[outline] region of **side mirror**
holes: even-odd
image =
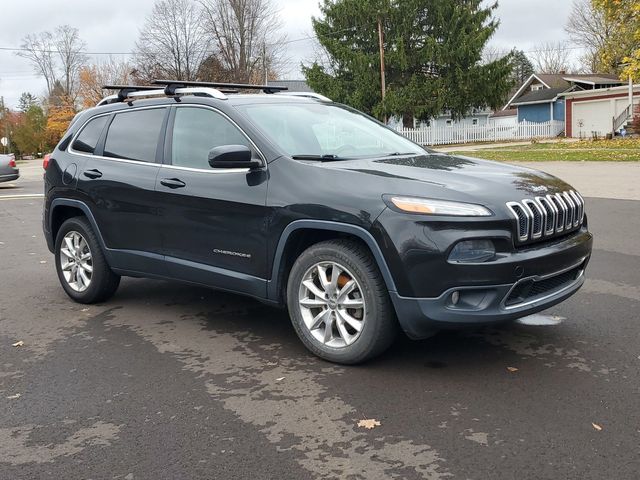
[[[208,157],[209,165],[213,168],[259,168],[263,163],[259,160],[252,158],[252,152],[248,147],[241,145],[227,145],[214,148],[209,152]]]

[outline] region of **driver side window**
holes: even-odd
[[[184,106],[176,109],[172,138],[171,149],[172,165],[192,168],[205,169],[211,168],[208,162],[208,152],[215,147],[230,145],[243,145],[253,150],[251,143],[237,127],[224,116],[210,109]]]

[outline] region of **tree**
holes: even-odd
[[[18,110],[22,112],[26,112],[33,106],[38,105],[38,100],[35,96],[28,92],[24,92],[20,95],[18,106]]]
[[[59,82],[67,96],[75,100],[77,92],[77,77],[80,67],[86,62],[87,57],[84,53],[86,46],[85,42],[80,38],[78,29],[67,25],[55,27],[54,33],[46,31],[36,34],[26,35],[23,39],[20,52],[15,53],[19,56],[25,58],[31,62],[36,72],[45,79],[47,86],[47,94],[51,94],[56,83]]]
[[[45,136],[46,118],[41,106],[33,104],[27,110],[22,113],[13,128],[13,142],[22,155],[26,154],[30,155],[42,153],[45,141]]]
[[[616,25],[606,13],[591,0],[574,0],[568,22],[565,28],[573,43],[584,48],[585,52],[581,59],[582,69],[589,73],[619,73],[618,65],[621,59],[612,59],[604,63],[602,56],[609,43],[615,35]]]
[[[140,33],[136,46],[136,68],[143,79],[148,81],[158,77],[182,80],[196,80],[198,71],[202,63],[210,51],[210,41],[203,26],[201,8],[192,0],[157,0]]]
[[[511,78],[515,86],[516,85],[520,85],[526,81],[535,71],[533,64],[522,50],[513,49],[512,53],[511,62],[512,69],[511,74]]]
[[[326,54],[326,62],[317,61],[303,69],[308,82],[313,89],[334,99],[382,118],[387,115],[401,116],[406,124],[412,123],[413,119],[426,120],[448,110],[455,117],[462,117],[473,107],[499,107],[510,87],[510,55],[488,62],[482,63],[482,54],[486,44],[498,27],[498,22],[492,17],[497,4],[487,6],[480,0],[405,0],[401,2],[374,0],[363,2],[359,0],[325,0],[321,5],[321,17],[312,19],[314,30]],[[378,20],[383,23],[387,86],[385,99],[382,101],[378,39]]]
[[[284,64],[284,45],[285,37],[281,34],[282,23],[272,0],[202,0],[202,6],[208,34],[213,38],[214,53],[222,68],[228,75],[232,81],[244,83],[259,81],[266,75],[276,76]]]
[[[556,74],[565,73],[571,70],[570,55],[570,51],[566,43],[562,42],[543,42],[537,46],[536,50],[532,53],[531,57],[537,73],[548,74]]]
[[[621,74],[621,78],[625,79],[630,76],[635,81],[640,80],[640,2],[636,0],[593,0],[595,6],[601,9],[608,20],[615,24],[615,33],[607,42],[601,54],[602,61],[606,63],[619,62],[623,68]]]
[[[44,78],[47,86],[47,93],[50,93],[54,83],[57,78],[55,55],[56,55],[53,36],[51,32],[46,31],[38,33],[25,35],[20,46],[21,50],[15,54],[30,61],[36,72]]]
[[[88,108],[96,105],[105,96],[105,92],[102,87],[105,85],[130,84],[136,83],[134,67],[128,61],[119,61],[111,57],[109,59],[82,67],[79,73],[79,96],[84,108]]]
[[[46,143],[49,148],[53,148],[60,140],[68,128],[76,113],[72,104],[64,104],[57,106],[50,106],[49,109],[46,121],[45,138]]]

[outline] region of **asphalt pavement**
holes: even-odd
[[[285,313],[243,297],[177,283],[124,278],[115,297],[102,305],[86,306],[71,302],[58,284],[53,261],[41,233],[42,198],[42,189],[39,165],[20,166],[25,175],[13,185],[0,185],[0,479],[7,479],[455,479],[638,479],[640,467],[640,201],[586,198],[590,226],[597,238],[584,289],[573,297],[528,322],[545,326],[515,324],[498,329],[441,333],[431,339],[415,342],[402,338],[384,356],[359,367],[335,366],[311,356],[298,341]],[[361,419],[377,419],[381,424],[370,430],[357,426]]]

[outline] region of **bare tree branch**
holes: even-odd
[[[575,44],[584,47],[586,51],[581,60],[583,70],[591,72],[610,73],[608,68],[602,64],[600,57],[602,52],[615,33],[615,27],[613,22],[608,18],[603,10],[596,7],[592,0],[574,0],[568,22],[565,29]]]
[[[531,59],[535,67],[537,73],[552,74],[564,73],[569,72],[572,68],[570,60],[570,52],[565,42],[545,42],[538,45],[535,50],[531,55]]]
[[[136,43],[136,62],[139,75],[146,80],[161,77],[167,77],[180,80],[196,80],[199,68],[210,52],[210,41],[203,27],[200,8],[193,0],[157,0],[154,6],[151,15],[147,18]]]
[[[58,78],[56,73],[55,48],[53,34],[50,32],[42,32],[35,34],[29,34],[24,37],[21,44],[21,51],[16,52],[17,56],[24,58],[30,61],[36,73],[42,76],[45,80],[47,87],[47,93],[50,94],[54,84]]]
[[[281,34],[282,23],[272,0],[201,0],[207,31],[214,41],[214,52],[223,68],[234,81],[246,83],[259,81],[266,74],[272,78],[282,71],[286,62],[284,55],[285,36]]]

